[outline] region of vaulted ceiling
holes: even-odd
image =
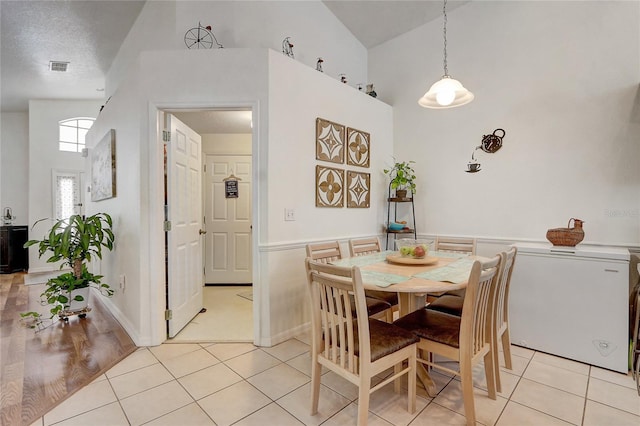
[[[28,99],[102,99],[106,74],[117,52],[144,5],[144,0],[115,1],[111,0],[40,1],[0,0],[0,108],[2,112],[27,111]],[[327,7],[354,35],[368,49],[441,16],[442,0],[399,1],[395,0],[384,1],[374,0],[346,1],[323,0]],[[69,62],[67,74],[49,70],[50,61]],[[451,10],[471,0],[449,0],[447,8]]]

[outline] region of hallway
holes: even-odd
[[[165,343],[246,342],[253,343],[253,317],[252,286],[205,286],[203,295],[205,312],[197,315],[173,338]]]

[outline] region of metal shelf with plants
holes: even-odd
[[[386,239],[386,250],[395,250],[395,240],[403,235],[412,234],[414,239],[417,238],[415,219],[414,194],[408,193],[412,196],[399,197],[395,193],[393,197],[392,195],[391,183],[389,186],[387,212]],[[400,207],[400,213],[405,213],[408,223],[397,222],[399,205]],[[391,248],[389,245],[390,236],[393,236]],[[410,210],[406,208],[410,202]]]

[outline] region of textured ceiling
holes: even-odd
[[[104,88],[106,74],[121,45],[144,5],[144,1],[20,1],[2,0],[0,4],[0,98],[2,111],[27,111],[27,99],[101,99],[104,95],[96,90]],[[49,61],[70,62],[67,73],[49,71]]]

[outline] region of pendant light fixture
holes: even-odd
[[[474,95],[463,86],[458,80],[454,79],[448,74],[447,57],[447,19],[446,8],[447,0],[444,0],[443,7],[443,11],[444,23],[443,28],[444,50],[444,75],[442,79],[433,84],[427,93],[418,100],[420,106],[428,108],[439,109],[450,108],[467,104],[474,99]]]

